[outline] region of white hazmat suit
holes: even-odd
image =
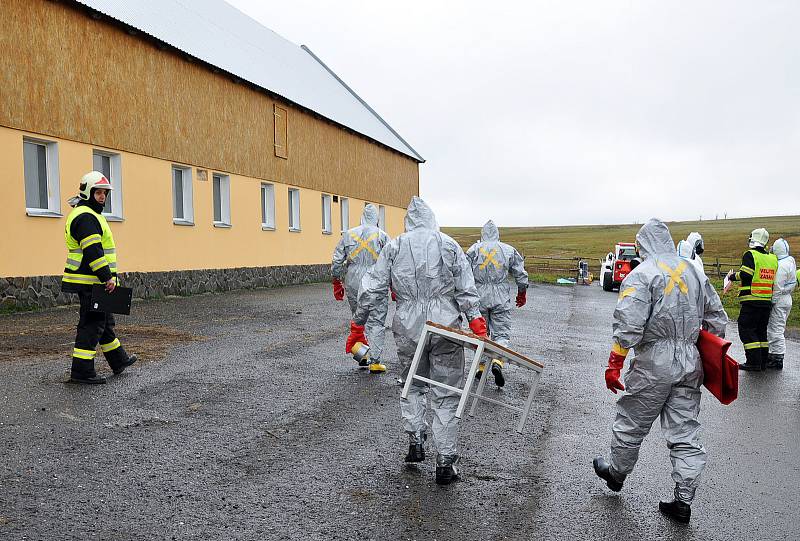
[[[666,224],[653,218],[641,228],[636,237],[643,262],[623,280],[617,305],[614,312],[613,335],[615,346],[626,352],[632,347],[636,353],[624,377],[625,391],[617,403],[617,414],[613,424],[610,462],[612,475],[620,482],[633,470],[638,458],[640,446],[655,419],[660,418],[662,431],[668,446],[673,469],[672,477],[675,482],[675,500],[690,505],[706,460],[706,452],[699,439],[701,426],[697,420],[700,406],[703,370],[696,344],[701,328],[723,337],[728,319],[717,293],[707,278],[675,253],[675,247]]]
[[[770,357],[780,356],[779,361],[782,368],[783,358],[786,350],[784,334],[787,320],[792,307],[792,294],[797,284],[796,274],[797,270],[795,259],[790,255],[788,242],[780,237],[773,245],[771,250],[778,259],[778,266],[773,287],[772,304],[767,332]],[[773,363],[779,360],[774,358],[767,361]]]
[[[378,259],[380,253],[389,241],[389,236],[378,227],[379,219],[378,209],[372,204],[366,204],[362,215],[360,225],[343,232],[341,238],[334,251],[331,269],[331,273],[334,279],[343,280],[347,299],[352,315],[356,313],[358,292],[363,277]],[[370,345],[370,358],[374,361],[381,359],[384,343],[384,330],[383,326],[388,308],[388,296],[375,305],[373,314],[366,322],[365,333]]]
[[[682,258],[690,261],[700,273],[700,274],[705,275],[704,266],[700,253],[704,252],[704,242],[701,235],[695,231],[689,234],[686,240],[679,241],[677,249],[677,253]]]
[[[364,277],[358,299],[355,321],[361,325],[387,294],[390,284],[398,298],[392,328],[404,381],[407,374],[426,320],[452,327],[460,328],[462,311],[470,321],[480,317],[479,300],[471,269],[462,249],[452,238],[440,232],[433,212],[422,199],[415,196],[409,205],[405,221],[405,233],[390,241],[380,254],[377,262]],[[464,351],[458,344],[433,335],[426,346],[418,368],[418,374],[456,387],[461,387],[464,375]],[[459,400],[459,394],[437,386],[430,388],[433,413],[433,435],[438,453],[437,462],[454,461],[458,456],[456,411]],[[401,400],[402,424],[412,443],[423,443],[428,428],[425,419],[428,385],[415,381],[406,400]]]

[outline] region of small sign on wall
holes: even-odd
[[[208,180],[207,170],[201,169],[197,169],[197,177],[198,181],[204,182]]]

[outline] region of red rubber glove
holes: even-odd
[[[352,348],[358,341],[368,346],[368,342],[364,332],[365,330],[364,326],[358,325],[353,321],[351,321],[351,330],[346,342],[346,346],[345,350],[348,354],[352,353]]]
[[[339,279],[334,279],[332,283],[333,283],[333,292],[335,300],[340,301],[344,300],[345,291],[342,283]]]
[[[521,289],[523,290],[518,290],[518,293],[516,297],[516,305],[517,307],[521,307],[525,305],[526,303],[526,298],[527,290],[525,289]]]
[[[623,367],[628,350],[623,348],[615,343],[609,356],[608,367],[605,372],[605,377],[606,387],[616,395],[618,389],[624,392],[625,388],[620,380],[621,370]]]
[[[476,335],[482,337],[487,337],[487,327],[485,319],[481,316],[470,321],[469,326],[472,332]]]
[[[394,291],[390,289],[391,299],[394,303],[395,302],[397,301],[397,297],[395,292]]]

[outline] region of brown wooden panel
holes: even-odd
[[[286,109],[275,104],[274,107],[274,142],[275,156],[286,159],[288,158],[288,117]]]
[[[163,50],[149,38],[131,34],[106,19],[95,20],[82,9],[70,3],[41,0],[2,0],[0,31],[0,125],[255,178],[267,179],[405,208],[412,195],[418,194],[418,165],[414,160],[245,84],[239,84],[178,52]],[[290,119],[291,154],[285,159],[276,156],[274,115],[277,105],[285,109]]]

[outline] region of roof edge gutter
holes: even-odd
[[[413,153],[419,163],[424,163],[427,161],[397,132],[366,102],[348,85],[327,65],[305,45],[299,46],[313,58],[333,77],[356,99],[368,110],[395,136]]]

